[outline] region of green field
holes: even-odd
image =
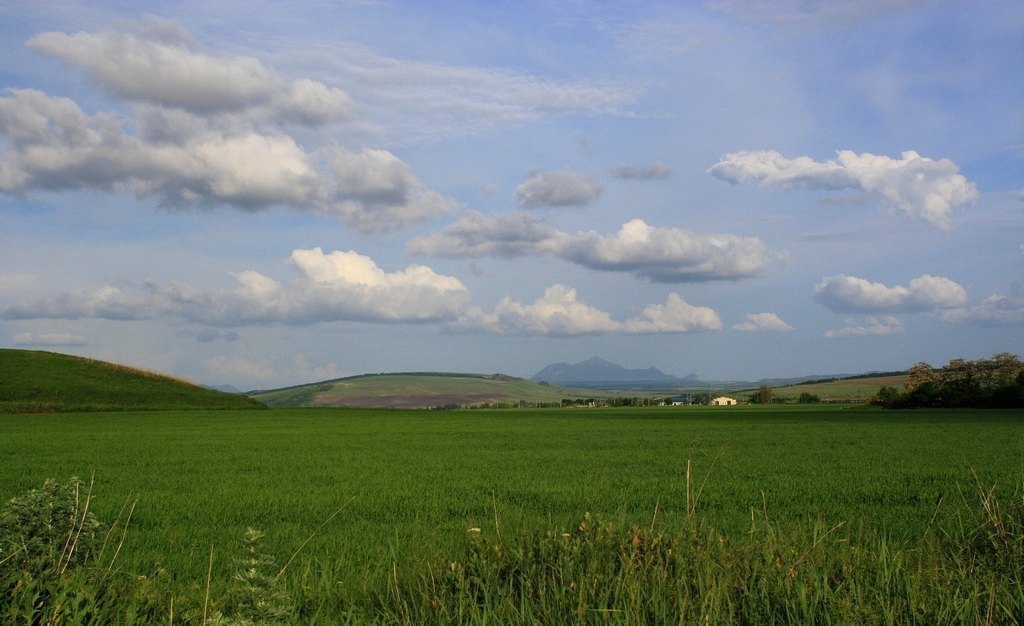
[[[293,596],[305,598],[306,607],[348,606],[372,613],[378,596],[428,566],[454,559],[466,548],[467,529],[480,528],[487,541],[575,530],[588,512],[626,530],[633,525],[672,534],[693,524],[738,541],[762,523],[811,542],[816,529],[846,523],[834,537],[850,542],[884,536],[894,547],[919,541],[932,528],[962,527],[967,503],[977,504],[974,474],[1009,500],[1021,483],[1024,418],[1019,411],[884,411],[871,407],[715,407],[445,412],[343,409],[283,409],[270,411],[111,413],[0,416],[0,495],[5,501],[51,478],[96,477],[92,510],[101,521],[113,522],[126,500],[138,500],[118,563],[123,575],[157,577],[168,595],[201,600],[211,544],[214,548],[212,596],[221,597],[230,583],[231,559],[247,526],[266,531],[266,548],[282,562],[337,509],[343,509],[303,550],[285,580]],[[687,514],[687,464],[691,467],[690,502],[707,475],[694,517]]]

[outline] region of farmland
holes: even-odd
[[[718,407],[442,412],[354,409],[279,409],[268,411],[182,411],[0,416],[4,437],[0,444],[0,497],[7,500],[41,484],[45,478],[96,477],[92,510],[101,521],[115,521],[126,500],[137,502],[117,567],[122,573],[159,579],[164,593],[196,612],[213,545],[211,596],[221,598],[230,582],[231,559],[247,526],[266,531],[265,549],[283,562],[313,533],[283,583],[308,611],[358,607],[370,613],[392,585],[416,585],[417,572],[457,559],[466,549],[467,529],[479,528],[486,543],[584,529],[586,513],[621,530],[636,526],[671,535],[694,525],[738,542],[763,523],[812,547],[855,545],[885,536],[892,546],[915,545],[933,529],[961,528],[978,501],[975,477],[1010,501],[1020,484],[1024,420],[1018,411],[948,411],[902,412],[832,407]],[[823,529],[843,524],[825,546],[811,540]]]
[[[558,405],[562,400],[586,398],[609,393],[583,389],[569,389],[498,374],[492,375],[437,373],[408,373],[404,374],[378,374],[364,375],[275,390],[251,392],[249,395],[271,407],[336,406],[363,408],[419,408],[453,406],[476,406],[502,404],[508,405],[521,402],[533,404],[542,403]]]

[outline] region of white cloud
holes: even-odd
[[[944,312],[941,317],[945,321],[953,323],[968,323],[983,326],[1015,326],[1024,325],[1024,297],[1016,294],[1010,295],[992,295],[976,305]]]
[[[325,364],[327,365],[312,367],[303,354],[297,354],[290,373],[291,377],[303,381],[322,381],[342,377],[336,364],[332,362]]]
[[[412,174],[410,167],[388,151],[367,149],[357,154],[338,148],[328,153],[329,169],[320,167],[321,156],[303,150],[288,134],[276,133],[265,134],[247,129],[227,133],[194,119],[148,109],[145,121],[161,130],[144,126],[145,136],[129,135],[112,114],[87,115],[70,99],[52,97],[35,90],[9,90],[10,96],[0,97],[0,134],[11,138],[9,149],[0,156],[0,191],[15,195],[36,190],[95,188],[113,191],[130,187],[139,197],[158,195],[164,204],[178,207],[230,205],[245,210],[257,210],[278,204],[302,211],[335,216],[352,227],[365,232],[395,228],[406,223],[431,219],[455,210],[455,202],[428,189]]]
[[[473,306],[450,328],[468,331],[483,331],[506,335],[530,335],[566,336],[611,334],[637,334],[670,333],[721,329],[721,321],[711,308],[688,305],[678,294],[671,293],[665,305],[648,305],[638,317],[621,322],[612,319],[610,315],[579,300],[575,289],[557,284],[546,289],[544,295],[531,304],[525,305],[506,297],[499,302],[491,314]]]
[[[216,356],[206,360],[204,364],[209,372],[214,376],[221,378],[241,377],[250,380],[262,382],[275,379],[278,375],[267,360],[253,361],[241,357],[229,358],[222,356]]]
[[[553,228],[543,225],[533,216],[523,213],[508,215],[487,215],[471,210],[465,212],[457,221],[437,233],[414,238],[407,244],[407,251],[413,254],[425,255],[444,258],[478,258],[489,256],[509,258],[547,253],[556,253],[560,242],[567,236]]]
[[[821,163],[805,156],[790,160],[775,151],[746,151],[729,154],[707,171],[714,176],[734,184],[758,183],[765,187],[778,188],[800,187],[819,190],[857,189],[878,196],[885,208],[919,218],[931,225],[949,229],[949,214],[954,210],[975,202],[979,196],[976,185],[958,173],[958,167],[948,159],[932,160],[912,151],[903,152],[899,160],[867,153],[859,154],[846,150],[838,152],[838,158]]]
[[[531,255],[553,254],[572,262],[595,270],[627,272],[657,282],[693,282],[751,277],[761,274],[767,262],[764,246],[759,239],[729,234],[702,235],[681,229],[653,227],[638,219],[627,222],[615,235],[607,236],[591,231],[571,235],[544,225],[530,215],[492,216],[468,211],[457,221],[439,233],[412,239],[406,247],[410,253],[449,258],[476,258],[491,256],[508,258]]]
[[[583,206],[598,198],[604,191],[603,185],[593,176],[565,169],[555,171],[534,173],[528,180],[517,187],[516,194],[518,205],[523,208]]]
[[[70,333],[49,333],[35,334],[27,332],[17,334],[12,337],[13,344],[17,346],[30,347],[82,346],[86,344],[85,339],[81,336]]]
[[[628,164],[621,164],[610,168],[610,174],[616,178],[628,180],[666,180],[672,176],[672,169],[668,166],[659,162],[654,162],[638,167]]]
[[[149,280],[144,289],[124,290],[109,285],[91,292],[63,293],[33,302],[21,302],[4,308],[1,316],[7,319],[74,319],[82,317],[121,320],[135,320],[167,317],[219,327],[280,323],[300,325],[339,321],[359,321],[375,323],[429,322],[455,318],[469,299],[469,293],[458,279],[437,274],[428,267],[415,264],[388,274],[369,258],[352,251],[324,254],[319,247],[308,250],[295,250],[289,260],[303,276],[284,284],[254,271],[245,271],[232,274],[240,286],[233,290],[200,291],[174,281],[164,288]]]
[[[686,282],[741,278],[758,275],[763,271],[766,261],[765,251],[759,239],[729,234],[717,234],[701,235],[677,228],[654,228],[637,218],[625,224],[615,235],[607,237],[592,231],[568,237],[559,245],[559,255],[568,260],[597,270],[630,272],[656,282]]]
[[[905,332],[903,324],[899,319],[889,316],[882,317],[868,317],[863,325],[848,319],[846,328],[829,330],[823,336],[828,339],[867,336],[881,336]]]
[[[28,40],[27,45],[33,52],[58,58],[69,64],[87,71],[92,82],[101,86],[120,99],[152,103],[186,110],[203,115],[240,111],[254,107],[264,107],[287,120],[312,125],[319,125],[349,116],[352,104],[345,92],[304,78],[290,85],[272,70],[253,57],[241,56],[229,57],[205,52],[176,22],[148,15],[143,21],[125,24],[127,28],[136,32],[76,33],[44,32]]]
[[[362,231],[386,230],[411,222],[422,222],[455,211],[458,203],[426,188],[414,175],[408,165],[386,150],[365,149],[358,154],[337,148],[332,155],[331,167],[336,183],[331,202],[326,204],[323,211],[340,217],[345,223]]]
[[[686,332],[704,330],[718,330],[722,328],[722,324],[717,313],[711,308],[691,305],[687,303],[676,293],[670,293],[665,305],[652,304],[645,307],[640,316],[627,320],[623,325],[623,329],[626,334],[672,333]]]
[[[768,331],[773,332],[788,331],[792,331],[794,328],[782,320],[774,313],[763,312],[755,314],[746,314],[744,322],[733,326],[734,330],[753,332]]]
[[[838,275],[827,278],[815,286],[815,300],[836,312],[855,313],[905,313],[930,312],[963,306],[968,300],[965,288],[947,278],[927,275],[911,280],[908,287],[899,286],[889,287],[860,278],[843,275]]]

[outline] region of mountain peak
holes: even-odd
[[[596,356],[573,365],[563,362],[549,365],[532,377],[533,381],[542,381],[562,385],[595,385],[653,383],[672,383],[684,380],[664,373],[654,366],[644,369],[628,369]],[[692,380],[697,377],[692,374],[685,380]]]

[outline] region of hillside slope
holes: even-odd
[[[454,374],[441,373],[398,373],[394,374],[371,374],[276,390],[250,392],[250,396],[272,407],[337,406],[376,408],[422,408],[522,402],[533,403],[558,403],[562,400],[593,396],[593,391],[564,388],[519,378],[502,375]]]
[[[0,349],[0,413],[28,413],[94,411],[208,409],[243,409],[266,408],[263,404],[245,396],[212,390],[175,378],[111,363],[51,352],[5,349]]]

